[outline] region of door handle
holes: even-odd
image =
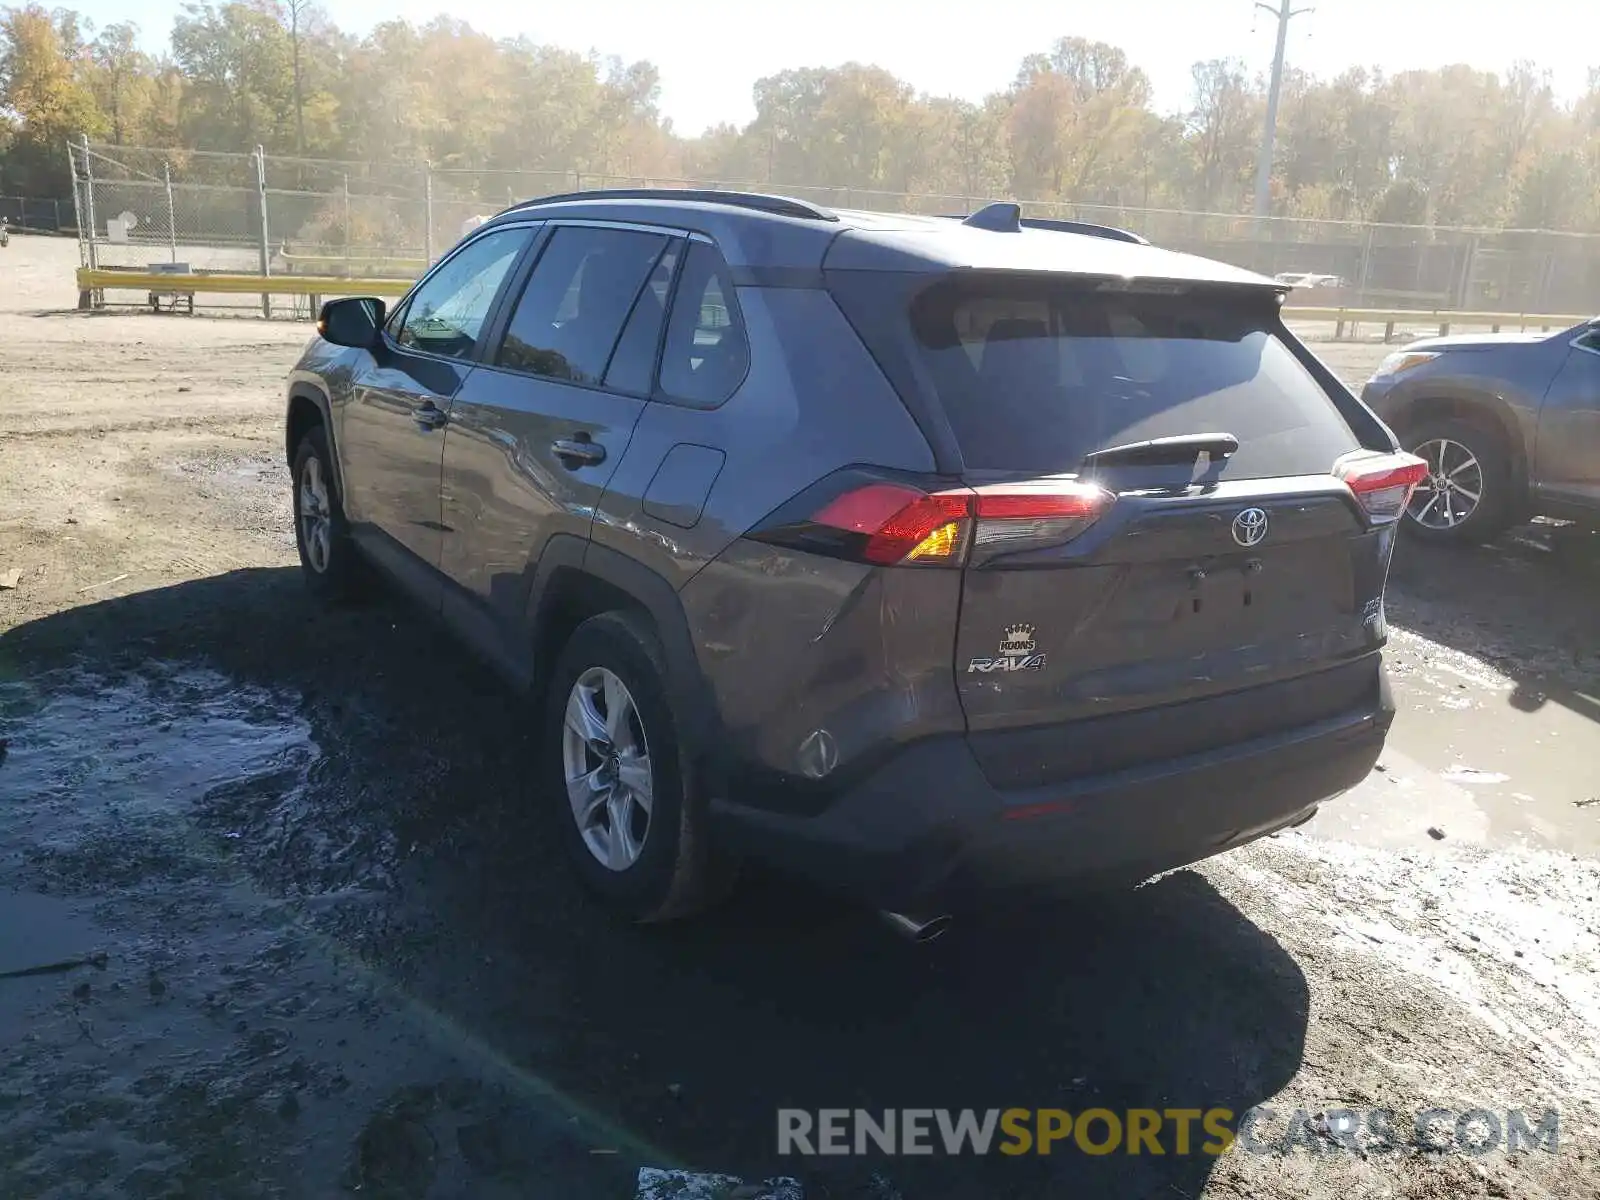
[[[425,429],[436,429],[442,427],[448,420],[448,414],[428,400],[413,412],[413,418],[417,425]]]
[[[605,447],[591,440],[586,434],[572,439],[558,439],[551,444],[552,451],[565,465],[572,469],[600,464],[606,457]]]

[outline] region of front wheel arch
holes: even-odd
[[[1528,505],[1530,470],[1526,445],[1516,418],[1506,406],[1479,399],[1470,399],[1444,394],[1422,396],[1410,406],[1395,430],[1403,449],[1409,450],[1412,436],[1419,429],[1448,421],[1461,421],[1481,428],[1495,437],[1506,456],[1510,474],[1511,504],[1518,514],[1525,512]]]
[[[300,443],[311,429],[320,425],[328,438],[330,455],[334,455],[327,398],[317,389],[307,384],[297,384],[290,388],[285,418],[285,448],[286,462],[292,465]]]

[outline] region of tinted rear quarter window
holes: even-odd
[[[661,396],[687,405],[708,408],[724,403],[743,380],[749,365],[748,339],[725,261],[715,248],[699,241],[689,247],[672,305],[663,346],[659,385]]]
[[[1202,292],[1174,295],[1098,292],[1080,285],[982,278],[936,284],[914,300],[911,315],[914,338],[969,469],[1046,473],[1075,471],[1089,452],[1115,445],[1178,434],[1228,432],[1239,438],[1242,448],[1220,469],[1220,477],[1251,478],[1327,472],[1337,458],[1359,444],[1328,395],[1274,331],[1278,323],[1270,302]]]

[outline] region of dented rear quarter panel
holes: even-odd
[[[935,468],[925,437],[829,295],[818,288],[744,287],[737,294],[751,346],[751,369],[739,390],[720,408],[701,410],[657,401],[648,406],[595,516],[593,541],[632,556],[669,581],[680,596],[704,672],[736,749],[770,770],[799,772],[798,744],[809,733],[827,727],[837,739],[840,763],[912,714],[926,714],[939,729],[960,718],[950,670],[960,583],[958,571],[888,572],[739,540],[773,510],[829,473],[857,463],[925,473]],[[697,519],[686,528],[644,501],[664,459],[680,446],[712,446],[725,454]]]

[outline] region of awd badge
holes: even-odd
[[[992,657],[975,657],[969,663],[967,673],[984,673],[1000,671],[1042,670],[1046,665],[1046,654],[1036,652],[1035,627],[1030,624],[1015,624],[1007,627],[1000,643],[998,656]]]

